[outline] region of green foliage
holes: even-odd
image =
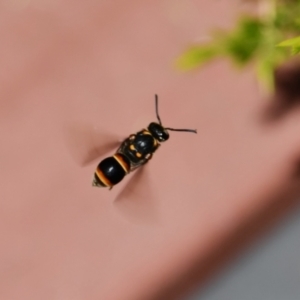
[[[258,20],[253,18],[245,17],[238,22],[236,29],[232,32],[226,35],[221,46],[223,46],[225,50],[225,54],[228,54],[231,58],[234,61],[240,65],[245,65],[249,60],[253,58],[259,48],[262,41],[263,35],[263,24]]]
[[[274,25],[277,29],[282,30],[282,31],[287,33],[292,32],[296,33],[300,31],[300,1],[298,0],[288,0],[284,1],[276,1],[276,13],[274,21]]]
[[[187,50],[177,61],[177,66],[181,69],[186,71],[200,66],[202,64],[214,58],[218,53],[217,48],[213,45],[206,44],[208,45],[198,46],[194,46]]]
[[[185,71],[200,67],[205,63],[210,61],[219,57],[228,57],[238,66],[243,67],[251,63],[255,65],[258,77],[260,81],[270,88],[273,86],[273,80],[274,68],[292,55],[300,54],[300,0],[263,0],[265,5],[268,1],[270,5],[270,13],[261,17],[245,16],[240,17],[234,29],[230,31],[219,31],[213,35],[210,42],[205,44],[193,45],[178,58],[176,62],[177,67]]]
[[[280,47],[285,47],[290,48],[292,54],[294,55],[300,53],[300,36],[298,37],[292,38],[284,41],[278,44],[277,46]]]
[[[193,46],[184,53],[177,61],[177,66],[183,70],[189,70],[200,66],[204,63],[209,61],[219,56],[228,56],[239,65],[243,65],[251,59],[258,48],[262,37],[261,28],[262,30],[262,23],[258,20],[250,17],[246,17],[241,19],[239,24],[234,31],[227,33],[219,30],[215,35],[212,42],[207,44]]]

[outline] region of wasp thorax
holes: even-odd
[[[165,141],[169,139],[169,134],[165,128],[161,125],[157,123],[153,122],[148,126],[149,133],[150,132],[153,136],[154,138],[161,142]]]

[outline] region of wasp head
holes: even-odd
[[[169,139],[169,134],[167,130],[161,125],[157,123],[153,122],[148,126],[148,128],[149,132],[153,135],[152,136],[160,142],[163,142]]]

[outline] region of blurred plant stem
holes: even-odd
[[[180,69],[186,71],[200,67],[205,63],[213,60],[219,57],[228,57],[236,65],[240,67],[244,67],[250,64],[254,65],[259,82],[270,91],[274,89],[274,71],[277,66],[285,61],[292,56],[300,53],[300,0],[261,0],[257,2],[258,8],[258,16],[244,15],[240,16],[234,28],[229,31],[219,30],[215,30],[212,35],[212,40],[207,43],[193,45],[182,54],[176,61],[176,66]]]

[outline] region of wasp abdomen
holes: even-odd
[[[106,158],[99,163],[95,172],[94,176],[93,185],[103,187],[111,187],[120,182],[124,177],[130,170],[130,162],[128,158],[124,155],[120,153],[118,153],[113,156]]]

